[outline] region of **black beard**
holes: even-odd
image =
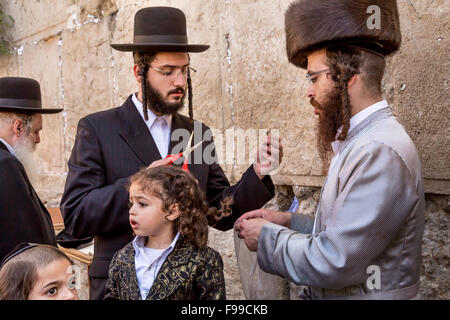
[[[184,103],[185,96],[185,92],[183,88],[179,87],[168,92],[168,94],[180,92],[184,94],[183,95],[180,101],[173,103],[169,103],[165,102],[161,93],[152,87],[149,81],[147,81],[146,91],[147,103],[149,107],[155,114],[162,115],[173,115],[179,111],[183,107]]]

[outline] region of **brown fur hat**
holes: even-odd
[[[397,0],[298,0],[290,5],[285,15],[286,46],[288,58],[291,63],[302,68],[307,69],[307,53],[336,43],[350,43],[379,53],[384,56],[389,55],[398,50],[401,44],[401,36]],[[366,12],[371,5],[377,5],[380,9],[380,29],[375,28],[369,29],[368,22],[374,11]]]

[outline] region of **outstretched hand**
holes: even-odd
[[[273,135],[268,135],[263,143],[259,148],[256,157],[256,161],[253,165],[254,170],[260,179],[274,171],[278,169],[283,157],[283,153],[281,140],[279,136]]]
[[[290,219],[291,215],[287,212],[279,212],[270,210],[262,209],[252,211],[248,212],[243,215],[236,221],[235,225],[235,229],[238,233],[238,237],[244,240],[247,247],[250,251],[257,251],[258,240],[259,236],[264,225],[270,222],[284,226],[289,227],[290,225]]]

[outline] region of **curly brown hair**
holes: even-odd
[[[213,221],[217,221],[231,214],[232,199],[228,197],[221,202],[221,208],[209,207],[204,194],[194,176],[175,166],[162,166],[153,168],[146,167],[140,170],[130,178],[129,188],[132,184],[136,184],[141,191],[161,199],[163,203],[163,210],[167,212],[167,216],[171,214],[170,209],[173,205],[177,205],[181,215],[173,221],[173,228],[174,232],[179,231],[185,240],[190,242],[197,248],[203,248],[207,246],[208,234],[208,218]]]

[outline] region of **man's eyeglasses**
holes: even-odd
[[[324,72],[329,71],[325,74],[331,74],[331,71],[330,73],[328,68],[326,69],[314,72],[311,72],[307,73],[306,78],[307,79],[309,84],[311,84],[315,82],[318,79],[319,75],[323,73]]]
[[[182,67],[184,68],[176,67],[171,67],[166,69],[168,70],[162,70],[158,68],[150,66],[150,68],[160,73],[169,79],[174,79],[178,78],[181,73],[183,77],[183,78],[187,78],[189,73],[189,70],[196,72],[198,72],[196,70],[191,67]]]

